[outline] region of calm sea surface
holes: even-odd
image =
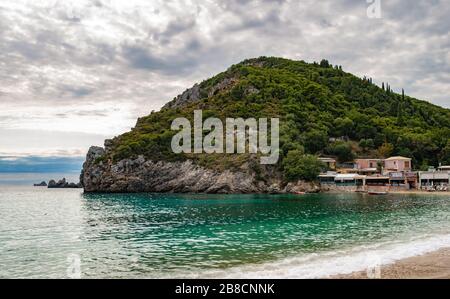
[[[450,245],[450,196],[422,195],[390,195],[382,198],[356,194],[336,195],[280,196],[256,195],[164,195],[150,194],[128,195],[84,195],[81,190],[54,190],[21,186],[0,186],[0,278],[66,278],[78,267],[83,278],[147,278],[170,277],[241,278],[251,277],[272,278],[318,277],[361,270],[366,264],[387,263],[405,257],[420,254]]]

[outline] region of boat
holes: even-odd
[[[369,191],[368,194],[371,195],[388,195],[389,193],[385,191]]]

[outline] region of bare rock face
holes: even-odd
[[[213,96],[220,92],[227,90],[233,87],[238,81],[236,78],[225,78],[213,87],[208,91],[208,98]]]
[[[188,89],[178,96],[172,101],[166,104],[162,109],[179,108],[183,107],[191,103],[197,102],[202,99],[202,93],[204,98],[209,98],[221,92],[228,90],[238,83],[238,79],[233,77],[228,77],[230,78],[225,78],[213,86],[206,90],[201,88],[200,84],[195,84],[192,88]],[[251,90],[249,90],[249,94],[257,92],[256,88]]]
[[[157,162],[146,160],[142,155],[135,159],[127,159],[114,163],[100,159],[104,153],[104,148],[92,147],[88,152],[86,161],[83,166],[83,170],[80,179],[84,188],[85,192],[135,193],[142,192],[171,193],[201,193],[224,194],[271,193],[295,193],[295,190],[303,190],[309,192],[316,192],[317,187],[306,184],[302,187],[292,187],[286,188],[279,179],[264,182],[255,180],[255,176],[251,171],[243,169],[242,172],[233,172],[229,171],[219,172],[201,167],[188,160],[183,162]]]
[[[192,87],[192,88],[188,89],[178,96],[172,101],[166,104],[162,109],[176,108],[184,106],[190,103],[195,102],[201,99],[200,92],[200,86],[201,85],[197,84]]]

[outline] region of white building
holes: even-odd
[[[425,171],[419,172],[419,189],[440,189],[444,191],[449,190],[450,184],[450,166],[439,166],[438,170],[432,169]]]

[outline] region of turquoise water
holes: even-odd
[[[23,277],[47,278],[52,277],[65,278],[73,256],[79,257],[82,278],[91,278],[220,277],[313,277],[354,270],[361,265],[361,259],[369,253],[385,261],[408,256],[450,245],[450,195],[390,195],[382,198],[356,194],[291,196],[247,195],[161,195],[151,194],[129,195],[84,195],[81,190],[49,190],[44,188],[4,187],[0,188],[0,278]]]

